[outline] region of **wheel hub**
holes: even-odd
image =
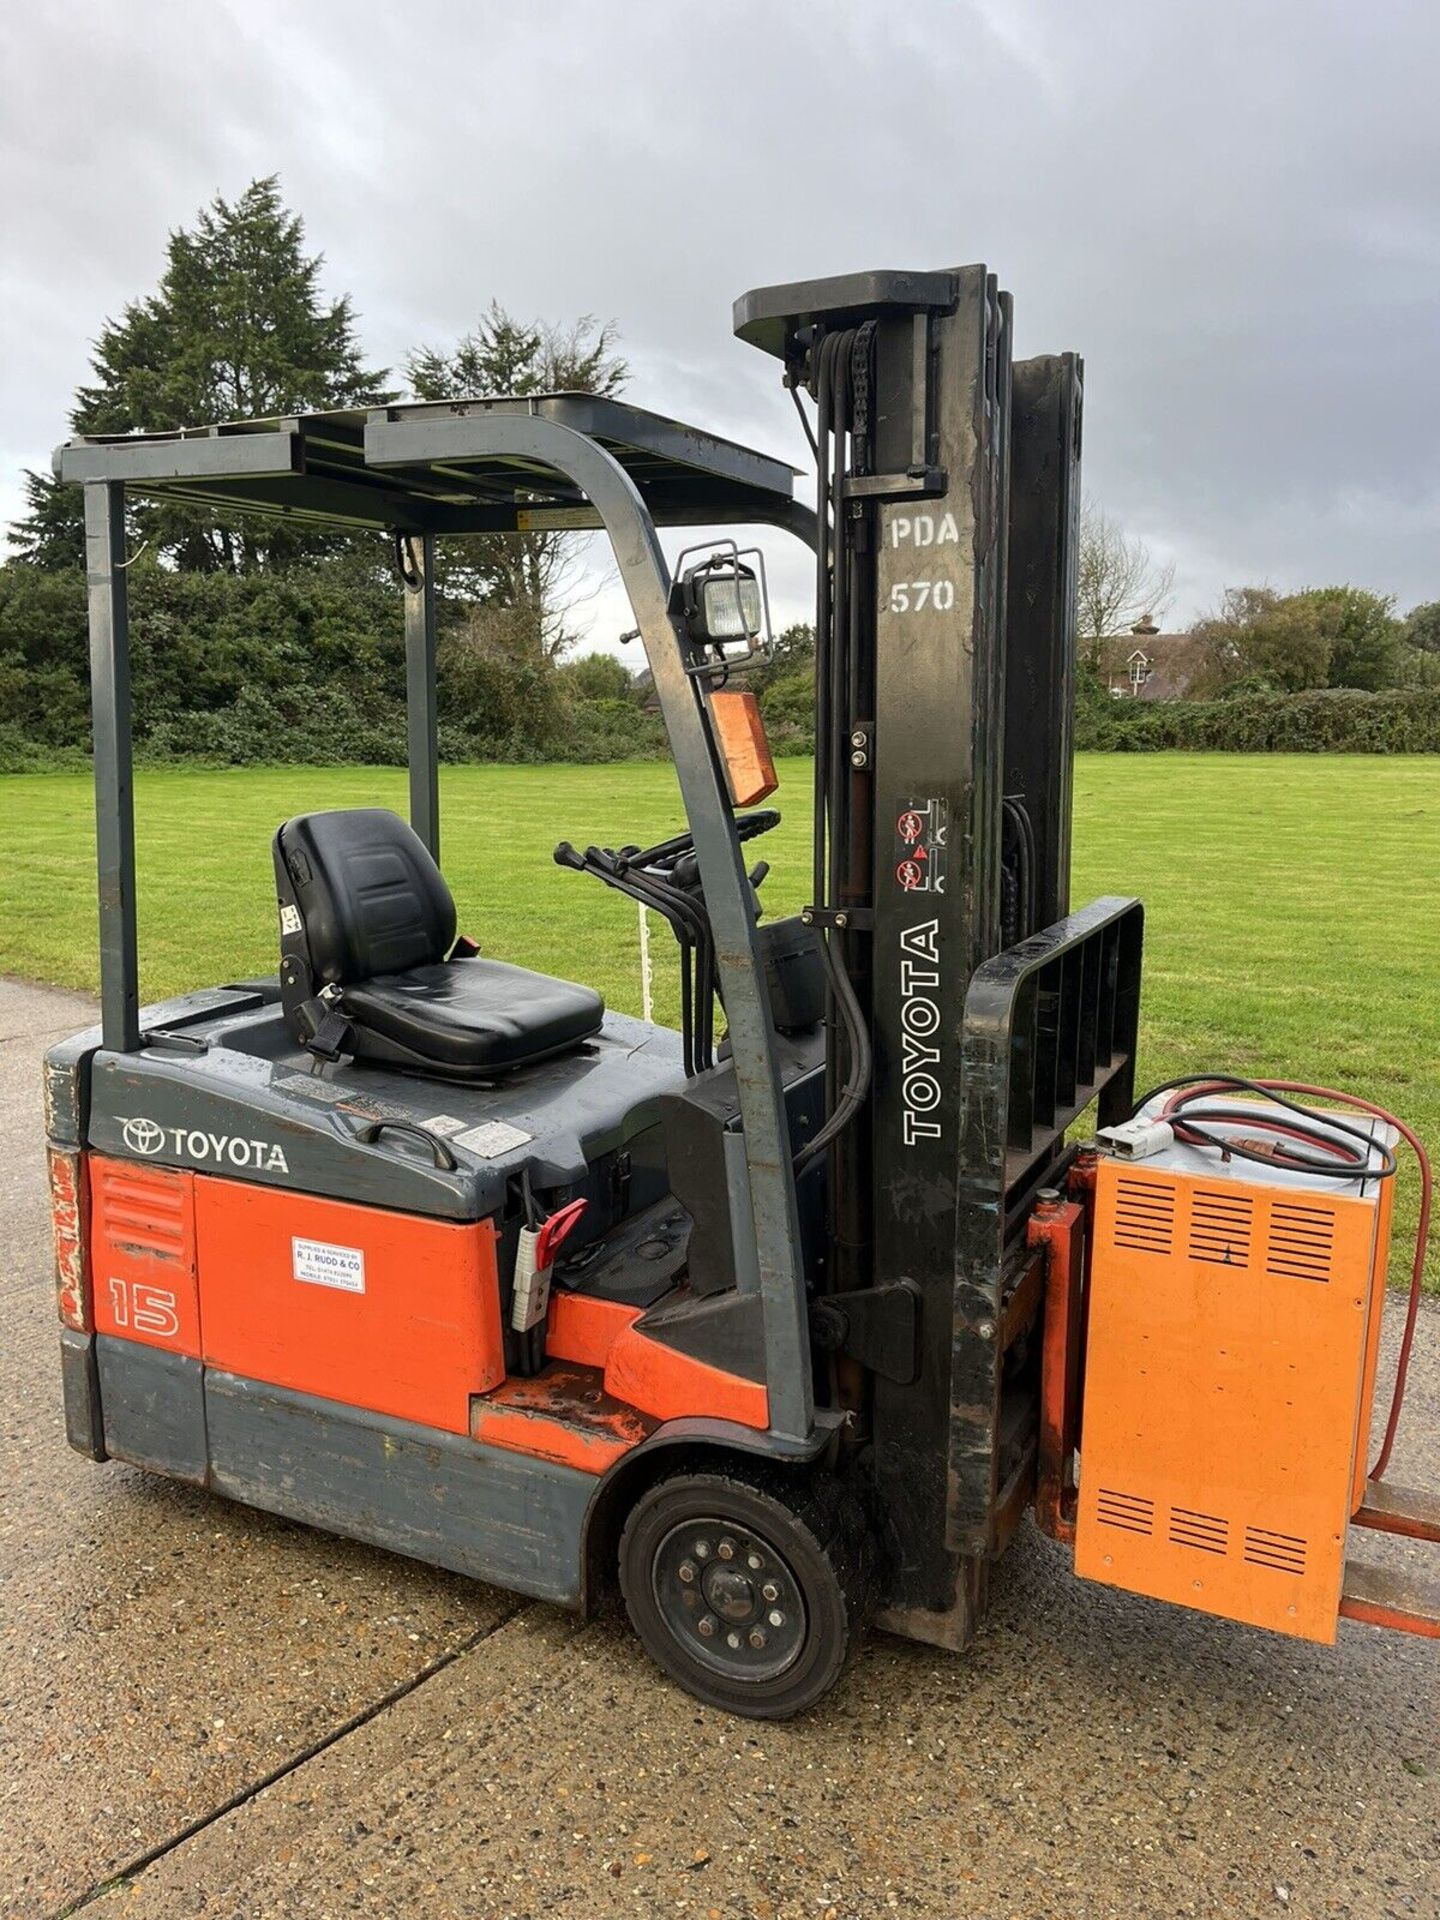
[[[674,1527],[661,1543],[653,1562],[653,1594],[668,1627],[691,1655],[717,1672],[754,1681],[777,1677],[795,1662],[804,1644],[808,1623],[799,1581],[774,1545],[753,1529],[704,1517]]]

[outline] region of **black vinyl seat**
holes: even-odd
[[[281,998],[292,1033],[314,1053],[395,1064],[444,1079],[491,1079],[576,1045],[598,1032],[605,1003],[592,989],[477,955],[457,937],[455,901],[429,852],[408,824],[386,809],[354,809],[297,816],[280,826],[273,847],[281,927]]]

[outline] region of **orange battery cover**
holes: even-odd
[[[1383,1296],[1389,1219],[1389,1182],[1285,1184],[1240,1161],[1203,1167],[1178,1147],[1138,1164],[1103,1157],[1098,1166],[1088,1314],[1075,1565],[1086,1578],[1327,1644],[1335,1639],[1347,1532],[1368,1425],[1377,1325]]]
[[[195,1209],[203,1356],[210,1367],[455,1433],[469,1433],[471,1396],[491,1390],[504,1378],[503,1347],[493,1227],[488,1222],[452,1223],[219,1179],[195,1180]]]

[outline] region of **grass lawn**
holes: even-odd
[[[1424,757],[1083,755],[1075,768],[1074,901],[1105,893],[1137,894],[1147,902],[1147,937],[1140,1085],[1207,1068],[1306,1080],[1363,1093],[1404,1114],[1440,1155],[1440,761]],[[460,922],[491,954],[596,984],[615,1008],[639,1012],[638,938],[634,908],[590,878],[556,869],[549,856],[558,839],[614,845],[657,840],[683,823],[673,772],[664,765],[593,767],[450,767],[442,773],[443,867],[460,904]],[[275,967],[277,942],[269,846],[275,824],[298,810],[380,803],[404,809],[404,775],[391,769],[147,770],[137,779],[141,980],[147,998]],[[88,778],[78,775],[0,777],[0,971],[79,988],[96,986],[92,813]],[[783,825],[758,848],[773,864],[765,892],[771,914],[795,909],[808,891],[809,763],[782,767]],[[667,931],[655,922],[658,1017],[679,1019]],[[1414,1218],[1415,1183],[1406,1167],[1399,1197],[1396,1278]]]

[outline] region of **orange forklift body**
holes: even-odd
[[[92,1156],[90,1228],[97,1331],[195,1357],[229,1373],[458,1434],[470,1432],[470,1399],[501,1384],[504,1368],[494,1234],[490,1222],[452,1223],[241,1182]]]

